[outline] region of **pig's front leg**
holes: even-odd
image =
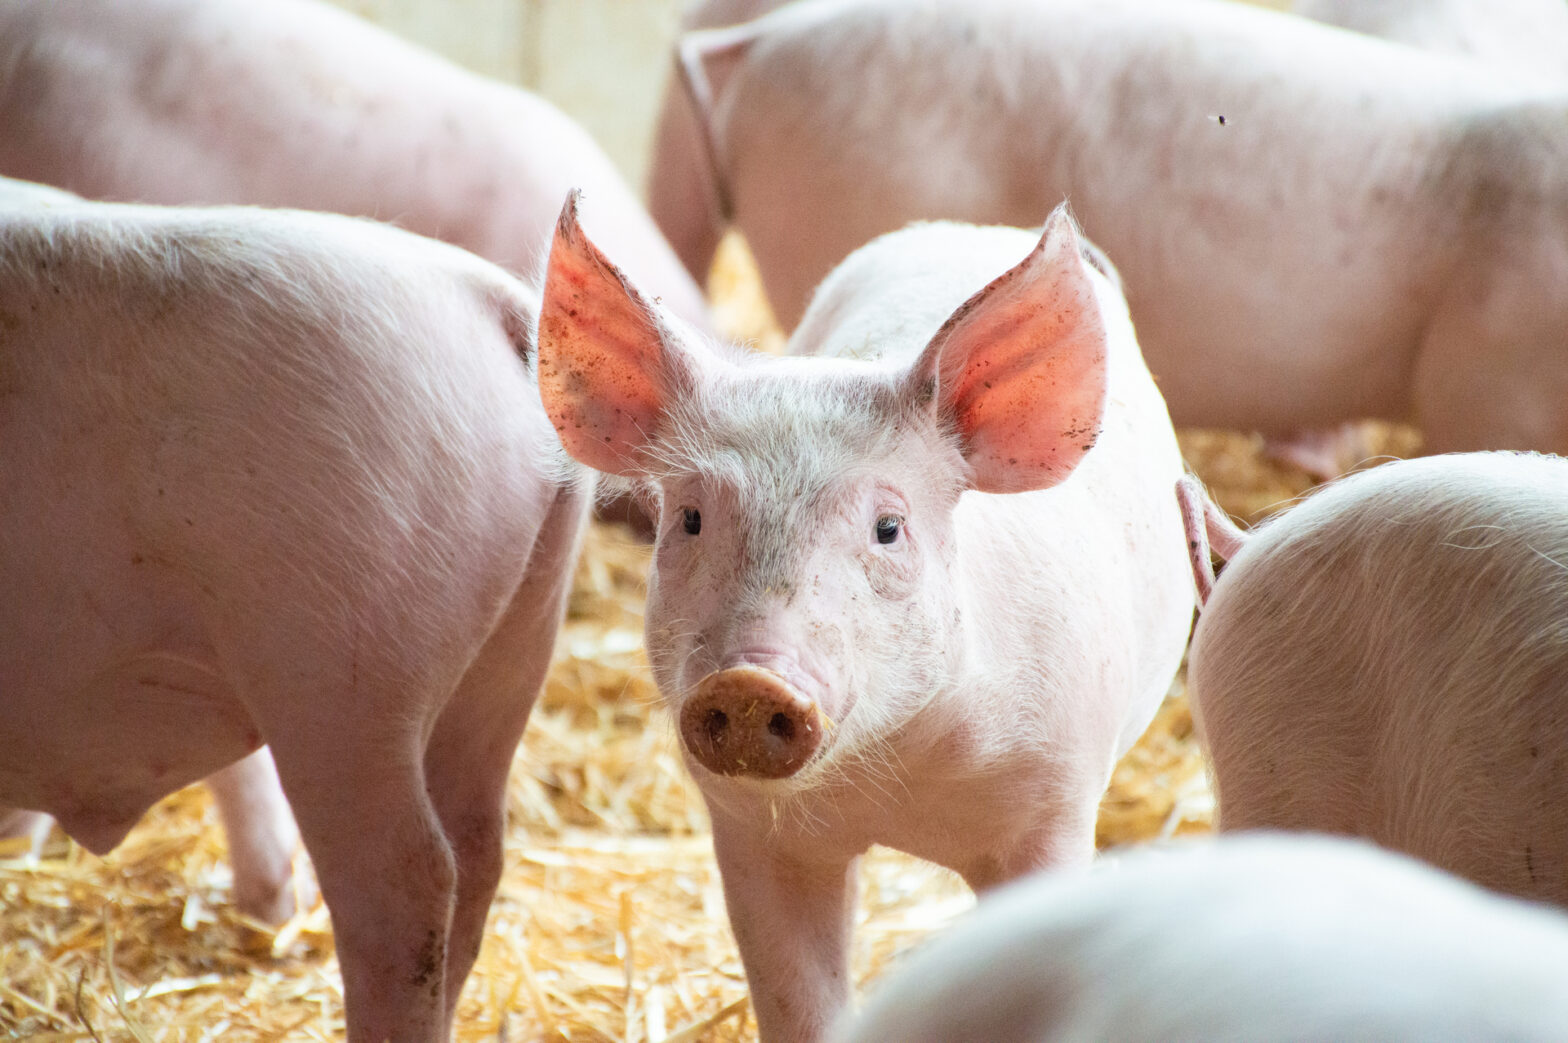
[[[715,849],[730,919],[747,976],[753,1008],[763,1043],[808,1043],[823,1038],[836,1015],[846,1007],[850,995],[848,949],[855,901],[856,857],[845,858],[816,851],[786,849],[776,835],[770,836],[769,821],[746,821],[739,815],[732,816],[711,804]]]

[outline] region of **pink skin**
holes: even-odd
[[[227,833],[234,880],[233,897],[237,909],[264,923],[279,924],[293,915],[301,901],[307,904],[315,897],[307,879],[295,877],[294,861],[299,852],[299,835],[267,751],[260,750],[211,776],[208,782]],[[53,209],[79,206],[80,197],[45,186],[0,178],[0,207],[42,215]],[[0,809],[0,838],[29,835],[32,854],[40,854],[54,820],[42,813]]]
[[[1557,911],[1495,894],[1369,844],[1313,835],[1256,833],[1140,847],[1106,858],[1087,872],[1041,874],[985,898],[972,914],[901,961],[874,990],[863,1012],[835,1027],[834,1043],[1040,1043],[1292,1040],[1510,1040],[1519,1043],[1558,1043],[1568,1022],[1568,995],[1560,977],[1568,954],[1568,918]]]
[[[371,222],[285,211],[170,209],[86,203],[0,208],[0,329],[6,330],[0,441],[11,447],[0,468],[0,691],[0,802],[52,814],[66,832],[95,853],[111,850],[156,799],[212,773],[237,852],[252,840],[228,812],[233,809],[265,839],[279,834],[270,763],[252,751],[268,746],[333,919],[351,1041],[445,1040],[501,868],[504,781],[551,652],[587,492],[572,481],[539,403],[528,359],[536,298],[507,274],[469,254]]]
[[[1042,238],[1012,229],[930,224],[887,237],[854,254],[823,286],[786,359],[714,349],[641,294],[582,233],[573,199],[563,214],[549,262],[540,330],[540,391],[565,447],[583,462],[637,482],[656,507],[658,539],[650,582],[646,638],[656,677],[681,727],[688,763],[712,814],[716,857],[764,1039],[816,1040],[850,996],[848,956],[857,857],[874,843],[895,847],[951,867],[982,889],[1036,868],[1085,862],[1092,856],[1094,815],[1115,758],[1139,735],[1166,691],[1184,646],[1194,600],[1172,487],[1181,467],[1165,408],[1143,365],[1118,290],[1080,257],[1081,243],[1066,213],[1054,213]],[[704,737],[729,736],[757,699],[798,726],[824,720],[810,741],[745,732],[741,757],[703,751]],[[713,697],[728,721],[687,720],[692,700]],[[807,757],[796,767],[769,744]]]
[[[1297,0],[1290,9],[1300,16],[1434,52],[1466,57],[1485,63],[1495,72],[1538,86],[1552,88],[1568,84],[1568,5],[1559,0]]]
[[[608,158],[583,129],[548,102],[528,92],[482,78],[325,3],[282,0],[259,5],[243,0],[19,0],[0,9],[0,174],[57,185],[98,199],[169,204],[241,203],[329,211],[379,218],[464,247],[528,279],[537,274],[537,246],[548,238],[560,202],[570,187],[580,187],[608,219],[605,237],[629,270],[686,321],[705,329],[710,321],[702,295]]]
[[[1263,827],[1354,834],[1412,855],[1497,890],[1568,905],[1568,643],[1568,460],[1530,454],[1476,453],[1392,463],[1342,479],[1243,538],[1202,609],[1189,658],[1189,686],[1199,730],[1212,759],[1222,829]]]
[[[1215,581],[1211,552],[1225,561],[1234,556],[1245,543],[1246,536],[1210,498],[1198,479],[1188,473],[1177,482],[1176,491],[1181,512],[1200,610],[1210,597]]]
[[[268,750],[260,749],[217,772],[207,779],[226,834],[233,876],[232,901],[239,911],[265,924],[279,925],[314,901],[314,889],[309,880],[296,875],[294,862],[301,851],[299,834]],[[0,809],[0,838],[28,836],[31,855],[40,855],[52,829],[53,819],[45,813]]]
[[[28,854],[34,857],[40,854],[52,830],[54,820],[45,814],[14,809],[0,808],[0,839],[8,840],[25,837],[28,841]]]
[[[813,287],[848,250],[918,217],[1028,224],[1062,197],[1122,271],[1140,339],[1177,423],[1284,433],[1372,417],[1417,423],[1430,451],[1511,447],[1568,450],[1568,180],[1562,97],[1532,92],[1481,67],[1242,5],[1207,2],[1151,5],[1140,0],[982,0],[960,5],[911,0],[835,0],[785,6],[737,31],[690,35],[683,44],[710,75],[714,171],[786,328],[799,318]]]
[[[1559,0],[1298,0],[1290,10],[1304,17],[1436,53],[1471,58],[1486,64],[1489,69],[1535,87],[1559,88],[1568,83],[1568,5]],[[1268,453],[1321,479],[1344,473],[1369,456],[1369,447],[1356,425],[1348,424],[1329,429],[1267,438]]]
[[[648,211],[697,285],[706,284],[716,250],[731,216],[714,181],[706,133],[711,121],[705,96],[693,100],[690,64],[697,59],[684,48],[675,54],[659,114],[647,180]],[[696,0],[683,11],[682,28],[688,30],[738,25],[780,6],[784,0]],[[699,74],[695,82],[700,85],[705,79]]]

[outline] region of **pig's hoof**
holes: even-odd
[[[680,721],[681,739],[696,761],[715,774],[775,779],[789,777],[806,764],[821,742],[822,728],[817,706],[772,671],[754,666],[743,666],[712,673],[701,681],[682,709]]]

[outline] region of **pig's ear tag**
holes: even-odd
[[[539,319],[538,347],[540,392],[547,412],[569,454],[594,469],[627,476],[646,474],[646,449],[666,407],[670,347],[674,337],[660,308],[649,302],[585,235],[577,219],[579,193],[575,189],[567,198],[551,245]]]
[[[1081,258],[1080,239],[1064,206],[1050,216],[1039,244],[1022,262],[976,293],[953,313],[924,350],[911,373],[916,398],[934,377],[938,410],[956,429],[977,490],[996,494],[1047,488],[1066,479],[1097,440],[1103,416],[1107,383],[1107,333],[1092,280]]]

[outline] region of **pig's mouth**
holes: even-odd
[[[774,780],[788,778],[799,772],[819,751],[830,723],[817,702],[806,696],[777,671],[745,662],[704,676],[684,702],[680,712],[679,726],[682,742],[693,759],[709,771],[724,776]]]

